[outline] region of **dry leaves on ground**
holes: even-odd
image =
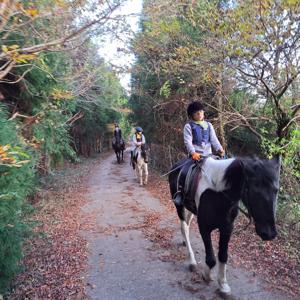
[[[95,164],[95,160],[87,160],[79,165],[73,165],[62,171],[57,173],[53,178],[47,178],[48,182],[35,198],[35,211],[34,215],[30,216],[31,221],[35,221],[38,225],[34,229],[34,235],[25,245],[25,254],[22,264],[24,271],[18,275],[14,283],[13,291],[9,297],[10,300],[17,299],[86,299],[83,274],[85,270],[87,258],[87,242],[80,236],[79,231],[81,227],[81,208],[86,202],[85,196],[86,192],[86,179]]]

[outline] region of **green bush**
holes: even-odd
[[[22,255],[22,242],[28,227],[23,217],[23,213],[26,205],[25,199],[32,191],[35,184],[35,173],[33,168],[34,160],[32,151],[24,144],[22,144],[18,135],[15,122],[7,119],[7,115],[4,107],[0,105],[0,145],[1,149],[0,156],[0,293],[3,293],[9,281],[16,272],[18,268],[18,263]]]
[[[76,161],[76,154],[70,145],[69,126],[64,123],[67,121],[67,116],[63,115],[60,110],[56,109],[49,109],[44,115],[43,119],[38,123],[33,126],[33,131],[35,139],[41,142],[41,146],[42,154],[47,156],[49,160],[51,158],[49,167],[54,167],[58,164],[63,162],[64,158],[69,157]]]

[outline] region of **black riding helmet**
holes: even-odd
[[[194,101],[190,103],[187,108],[187,113],[188,117],[192,117],[193,114],[198,111],[203,110],[204,110],[204,107],[201,102],[197,101]]]
[[[141,127],[137,127],[135,128],[136,132],[136,133],[141,132],[142,134],[143,130]]]

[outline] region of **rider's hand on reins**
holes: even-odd
[[[201,157],[200,153],[195,152],[193,153],[192,154],[192,159],[196,161],[199,161]]]
[[[218,151],[218,155],[222,158],[224,158],[225,154],[225,151],[222,149]]]

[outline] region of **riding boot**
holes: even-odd
[[[130,161],[132,165],[133,169],[134,171],[135,169],[135,163],[133,157],[133,150],[131,150],[131,160]]]
[[[147,151],[147,146],[144,144],[143,143],[141,147],[142,153],[142,157],[144,158],[144,162],[147,163],[148,163],[148,158],[147,153],[146,149]]]
[[[147,163],[148,163],[148,157],[145,151],[144,156],[144,162]]]

